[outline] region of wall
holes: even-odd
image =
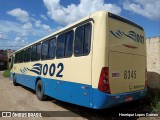
[[[152,38],[148,38],[146,39],[147,53],[147,69],[148,73],[147,75],[148,79],[148,83],[150,87],[159,88],[160,88],[160,37],[154,37]]]

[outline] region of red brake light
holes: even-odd
[[[110,93],[109,79],[109,71],[108,67],[103,67],[101,71],[100,77],[99,80],[98,89],[103,92]]]

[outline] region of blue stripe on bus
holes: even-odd
[[[98,109],[102,109],[114,106],[125,102],[125,98],[128,96],[132,96],[134,100],[140,99],[141,98],[146,95],[147,90],[145,89],[140,91],[132,92],[117,94],[109,94],[101,92],[98,89],[94,88],[90,85],[65,81],[55,80],[56,79],[41,78],[43,83],[44,87],[45,94],[49,96],[57,99],[63,101],[79,105],[91,108]],[[35,90],[36,82],[36,76],[30,76],[23,74],[16,74],[16,76],[17,82],[34,90]],[[10,75],[12,76],[12,74]],[[14,77],[10,77],[12,78]],[[40,76],[39,77],[40,79]]]
[[[147,91],[147,89],[145,89],[138,91],[124,93],[116,94],[109,94],[103,93],[96,89],[93,89],[93,106],[91,106],[95,109],[102,109],[112,107],[122,103],[126,103],[125,102],[126,97],[131,96],[133,97],[133,100],[137,100],[140,99],[146,95]]]

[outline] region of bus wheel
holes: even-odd
[[[43,85],[41,80],[38,80],[37,84],[36,85],[36,92],[37,98],[41,101],[45,100],[47,97],[44,93],[44,90]]]
[[[18,86],[18,83],[16,81],[16,76],[14,74],[13,79],[13,84],[14,86]]]

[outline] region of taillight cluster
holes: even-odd
[[[99,80],[98,89],[103,92],[110,93],[109,79],[109,68],[107,67],[103,67],[101,71],[100,77]]]

